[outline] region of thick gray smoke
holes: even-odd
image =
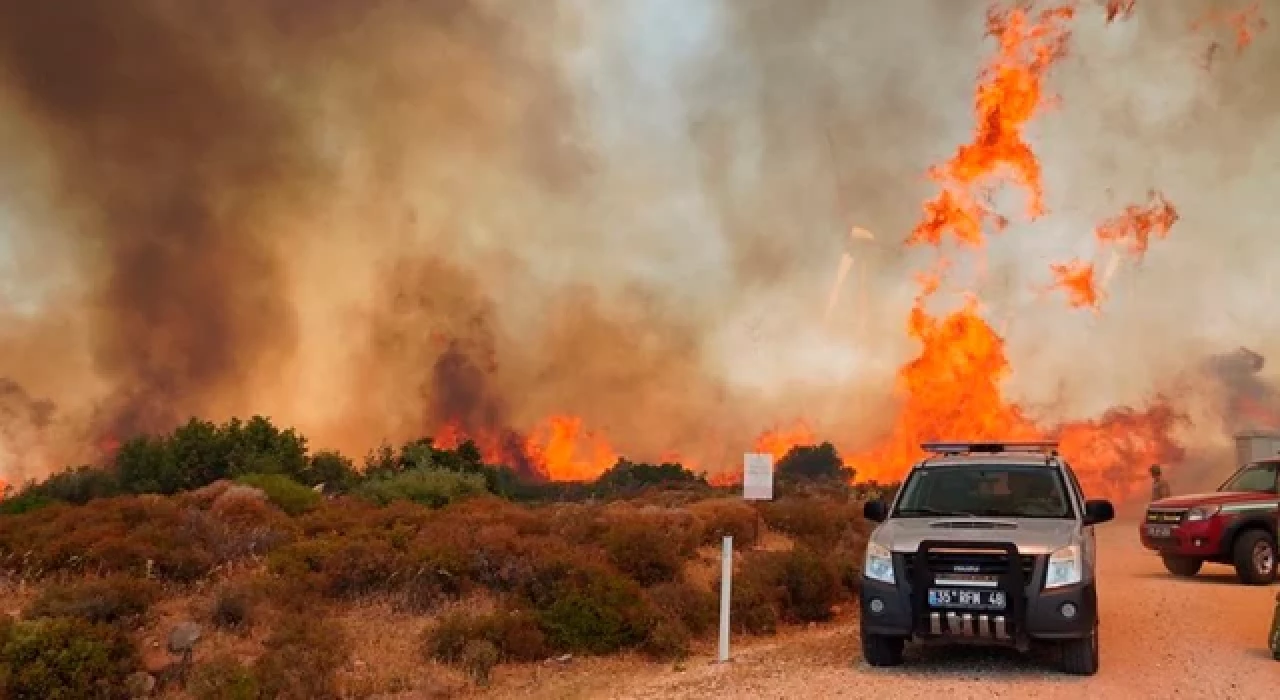
[[[57,403],[68,422],[115,434],[161,428],[189,416],[265,412],[331,446],[358,453],[384,439],[407,439],[452,423],[517,444],[549,414],[575,414],[624,453],[642,459],[676,451],[713,468],[730,464],[762,428],[799,418],[850,448],[874,444],[893,417],[894,371],[914,351],[903,322],[925,256],[898,248],[931,190],[923,172],[970,137],[973,82],[985,54],[982,8],[948,0],[856,3],[833,0],[489,0],[249,3],[79,2],[64,6],[0,0],[0,271],[0,374]],[[1000,234],[988,251],[986,277],[974,281],[996,326],[1009,328],[1012,397],[1042,407],[1045,419],[1089,417],[1117,404],[1137,404],[1209,355],[1242,344],[1270,356],[1271,251],[1263,225],[1277,216],[1268,167],[1280,147],[1273,94],[1261,88],[1280,51],[1274,31],[1238,55],[1225,50],[1207,73],[1199,61],[1211,38],[1188,24],[1208,3],[1149,3],[1125,23],[1105,25],[1102,8],[1081,8],[1071,55],[1050,80],[1063,102],[1034,124],[1032,137],[1046,171],[1047,218]],[[1152,188],[1163,190],[1184,218],[1139,266],[1122,266],[1100,317],[1070,310],[1045,287],[1050,262],[1095,254],[1091,228]],[[874,231],[868,279],[849,278],[829,324],[822,315],[852,225]]]

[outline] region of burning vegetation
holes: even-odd
[[[994,49],[973,89],[971,138],[926,172],[934,191],[906,235],[907,247],[938,252],[893,334],[908,341],[878,425],[850,426],[814,406],[846,405],[856,382],[811,401],[810,389],[756,411],[753,395],[714,372],[708,323],[736,310],[727,302],[690,303],[702,289],[681,280],[675,302],[658,297],[665,280],[624,254],[575,257],[576,241],[538,258],[538,247],[563,240],[582,241],[621,218],[612,210],[578,229],[605,197],[586,184],[605,156],[585,144],[588,118],[549,56],[530,52],[522,31],[559,39],[554,20],[532,10],[527,25],[498,17],[482,2],[460,2],[444,13],[395,2],[376,12],[333,3],[305,18],[278,1],[250,10],[169,11],[144,2],[123,11],[108,3],[86,3],[70,14],[12,2],[5,29],[3,98],[48,169],[49,227],[74,254],[78,280],[65,299],[90,364],[82,399],[25,419],[22,438],[4,434],[6,479],[26,480],[57,464],[104,461],[135,435],[164,432],[192,415],[218,416],[270,412],[351,453],[376,444],[430,436],[437,447],[473,444],[484,462],[507,466],[526,479],[592,481],[625,457],[683,464],[722,484],[735,480],[743,450],[783,454],[829,439],[861,477],[892,482],[928,440],[1060,437],[1091,492],[1119,499],[1136,492],[1148,463],[1178,461],[1181,412],[1162,397],[1083,420],[1044,417],[1006,397],[1005,382],[1015,372],[1006,341],[987,318],[984,299],[953,271],[987,254],[992,236],[1047,215],[1044,168],[1027,128],[1060,102],[1049,89],[1049,76],[1070,49],[1078,4],[993,6],[985,21]],[[1053,260],[1048,270],[1071,306],[1101,313],[1118,256],[1138,260],[1179,221],[1175,206],[1154,190],[1149,200],[1097,225],[1093,243],[1105,260]],[[749,288],[765,269],[777,275],[778,245],[724,212],[718,225],[738,232],[727,243],[728,289]],[[398,83],[410,25],[446,46],[418,86]],[[333,54],[338,65],[359,65],[378,79],[314,73],[316,58]],[[710,144],[698,173],[728,179]],[[85,37],[62,51],[37,37],[69,35],[74,28]],[[1107,2],[1107,21],[1131,17],[1135,2]],[[377,101],[404,105],[372,119],[358,107]],[[343,119],[360,123],[367,140],[343,142]],[[569,268],[588,269],[583,282],[546,282]],[[383,195],[421,187],[434,193],[427,201]],[[995,203],[1010,192],[1024,200],[1014,213]],[[210,29],[196,41],[174,27],[197,24]],[[726,212],[743,203],[717,182]],[[331,38],[338,27],[361,26],[344,44]],[[539,213],[524,245],[521,214]],[[487,165],[456,175],[462,156]],[[38,457],[36,445],[76,444]],[[427,144],[408,155],[405,133]],[[744,10],[742,32],[761,31]],[[643,190],[643,183],[622,179],[621,190]],[[372,205],[353,206],[342,197],[370,198]],[[419,160],[445,163],[418,174]]]

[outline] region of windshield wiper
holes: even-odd
[[[953,516],[976,517],[976,514],[967,511],[949,510],[944,510],[927,507],[916,507],[914,508],[899,508],[897,515],[901,516],[920,515],[949,516]]]

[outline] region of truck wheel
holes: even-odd
[[[1265,585],[1275,581],[1277,570],[1277,548],[1275,539],[1267,532],[1259,530],[1250,530],[1241,534],[1234,544],[1233,553],[1233,561],[1239,578],[1243,583],[1251,585]]]
[[[1084,638],[1065,641],[1062,645],[1062,670],[1068,674],[1089,676],[1097,674],[1099,667],[1099,637],[1097,624],[1090,635]]]
[[[1183,557],[1168,555],[1163,555],[1162,560],[1166,569],[1175,576],[1186,577],[1191,577],[1196,575],[1200,570],[1203,564],[1203,560],[1189,557]]]
[[[905,639],[894,637],[863,634],[861,639],[864,658],[871,667],[889,667],[902,665]]]

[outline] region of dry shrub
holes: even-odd
[[[794,622],[826,621],[831,617],[831,609],[840,596],[839,573],[832,561],[807,546],[798,546],[783,557],[781,576],[781,583],[784,590],[783,611],[786,620]]]
[[[69,584],[47,586],[26,611],[26,618],[76,618],[91,623],[135,622],[144,615],[159,595],[159,588],[153,582],[120,576],[113,576],[101,579],[91,579]]]
[[[739,499],[727,498],[705,500],[691,504],[686,508],[701,522],[702,538],[702,545],[719,545],[724,536],[733,536],[736,548],[743,550],[751,548],[756,544],[759,534],[758,514],[754,508]]]
[[[213,513],[181,504],[181,499],[144,495],[95,500],[79,507],[55,506],[0,520],[0,563],[9,571],[35,579],[53,573],[124,573],[142,577],[149,569],[157,578],[179,582],[192,582],[207,576],[215,566],[257,550],[263,550],[290,535],[272,516],[252,517],[241,513],[226,522]]]
[[[309,613],[291,613],[283,616],[264,645],[264,652],[255,663],[253,669],[262,696],[280,700],[328,700],[340,697],[338,685],[338,672],[348,661],[350,654],[350,642],[344,629],[336,621],[316,614],[314,610]]]
[[[661,584],[650,588],[646,593],[652,607],[658,613],[672,616],[682,622],[692,635],[700,637],[713,629],[718,618],[718,598],[715,592],[698,588],[683,582]]]
[[[261,696],[258,682],[251,669],[230,655],[220,655],[202,664],[196,668],[186,689],[195,700],[258,700]]]
[[[525,610],[508,609],[487,613],[456,611],[443,616],[425,633],[423,650],[425,657],[452,664],[462,663],[467,645],[474,641],[485,641],[494,645],[503,661],[535,661],[545,658],[548,653],[545,637],[534,614]]]
[[[104,700],[129,700],[125,679],[138,668],[139,660],[135,649],[126,635],[118,626],[96,625],[75,618],[55,618],[8,624],[0,632],[0,698],[96,698]]]
[[[834,543],[854,519],[854,514],[849,508],[830,501],[792,496],[761,504],[761,513],[766,523],[771,529],[814,544]]]
[[[462,653],[462,666],[470,677],[480,686],[487,686],[489,681],[492,670],[499,660],[499,650],[492,642],[482,639],[476,639],[467,643]]]
[[[685,560],[694,556],[702,534],[691,515],[658,510],[651,511],[630,509],[629,511],[615,511],[607,515],[600,541],[613,564],[644,587],[674,580],[679,573]]]
[[[225,630],[242,633],[252,627],[254,610],[257,603],[257,591],[252,587],[245,585],[228,584],[219,588],[215,595],[210,613],[210,621],[214,626]]]
[[[387,539],[371,535],[350,537],[331,536],[295,542],[272,553],[269,562],[269,571],[280,577],[293,580],[324,596],[337,599],[348,599],[387,589],[393,582],[393,577],[402,567],[402,558]]]

